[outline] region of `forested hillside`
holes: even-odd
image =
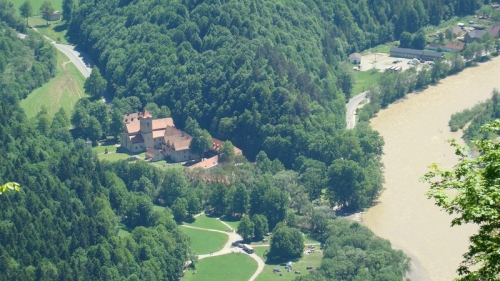
[[[249,1],[245,0],[219,1],[120,1],[116,0],[83,1],[72,8],[68,34],[94,57],[108,81],[108,89],[118,98],[137,96],[144,107],[148,102],[169,106],[177,126],[182,128],[187,117],[194,118],[213,135],[222,139],[230,139],[252,159],[263,149],[271,159],[278,158],[288,167],[292,167],[298,155],[316,159],[329,166],[334,160],[342,158],[356,161],[364,168],[378,165],[371,163],[373,157],[353,133],[345,131],[345,103],[351,94],[353,78],[349,71],[350,66],[342,64],[349,53],[395,39],[404,31],[414,32],[428,24],[435,24],[456,14],[463,14],[474,11],[482,1],[476,0],[423,1],[419,0],[335,1],[310,0],[306,1]]]
[[[188,239],[178,228],[167,211],[154,211],[150,199],[140,200],[142,196],[127,191],[122,180],[111,172],[105,172],[89,147],[81,140],[73,141],[68,130],[69,122],[67,114],[61,109],[52,120],[42,112],[33,120],[28,120],[19,105],[19,100],[53,76],[55,69],[55,55],[53,47],[39,36],[30,32],[25,39],[17,39],[17,33],[0,20],[0,182],[18,181],[23,191],[3,194],[0,199],[0,280],[48,280],[174,280],[181,275],[183,264],[188,258]],[[124,238],[118,236],[120,217],[113,211],[108,191],[113,187],[125,189],[120,200],[141,217],[141,220],[126,225],[131,233]]]

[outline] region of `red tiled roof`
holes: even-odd
[[[146,108],[140,115],[139,118],[151,118],[153,117]]]
[[[445,48],[460,50],[463,50],[465,47],[465,43],[461,42],[448,42],[447,44],[446,42]]]
[[[498,38],[500,37],[500,24],[495,24],[497,25],[490,26],[488,29],[488,31],[493,37]]]
[[[148,147],[146,149],[146,156],[150,157],[148,158],[153,158],[158,152],[159,151],[154,148]]]
[[[172,118],[169,117],[169,118],[156,119],[152,121],[152,124],[153,130],[164,129],[168,126],[173,127],[175,127],[174,123]]]
[[[350,53],[349,58],[361,58],[362,57],[361,54],[360,54],[356,52],[351,54]]]
[[[139,114],[140,113],[130,113],[123,116],[123,122],[126,123],[134,122],[138,120]]]
[[[127,123],[125,126],[126,131],[129,135],[131,134],[135,134],[139,132],[140,130],[140,122],[133,121],[135,122]]]
[[[189,169],[201,168],[206,169],[213,167],[217,165],[218,165],[218,155],[214,156],[205,160],[195,164],[189,167]]]

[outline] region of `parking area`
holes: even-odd
[[[412,60],[410,59],[390,57],[388,53],[370,53],[362,56],[361,63],[361,67],[360,71],[367,71],[376,68],[382,72],[389,67],[394,66],[401,66],[403,71],[413,66],[407,63]]]

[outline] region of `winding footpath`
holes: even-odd
[[[233,243],[243,240],[241,236],[235,232],[237,231],[226,223],[218,219],[218,220],[232,231],[229,232],[205,228],[198,227],[186,225],[180,225],[183,227],[208,231],[222,233],[228,236],[228,240],[222,249],[216,252],[209,254],[199,255],[197,259],[202,259],[207,258],[229,254],[236,253],[243,253],[248,254],[241,249],[237,247],[233,247]],[[265,264],[263,260],[257,254],[253,253],[247,255],[257,262],[258,267],[254,274],[250,277],[249,281],[254,281],[260,273],[264,270]],[[267,246],[269,245],[258,245],[261,247]]]

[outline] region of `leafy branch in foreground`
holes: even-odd
[[[431,165],[430,170],[421,180],[430,184],[430,189],[427,194],[430,198],[434,198],[437,204],[450,214],[459,215],[452,222],[452,226],[473,223],[479,226],[479,232],[471,236],[469,250],[463,255],[464,259],[458,269],[459,276],[458,280],[500,280],[500,157],[500,142],[496,140],[486,140],[472,141],[480,152],[480,156],[475,159],[468,158],[466,149],[458,144],[453,140],[449,141],[456,150],[455,154],[459,157],[459,163],[451,170],[442,170],[435,164]],[[500,120],[498,119],[490,124],[483,126],[480,130],[500,135]]]
[[[19,184],[15,182],[8,182],[0,186],[0,195],[7,191],[11,191],[12,190],[16,191],[20,191],[20,184]]]

